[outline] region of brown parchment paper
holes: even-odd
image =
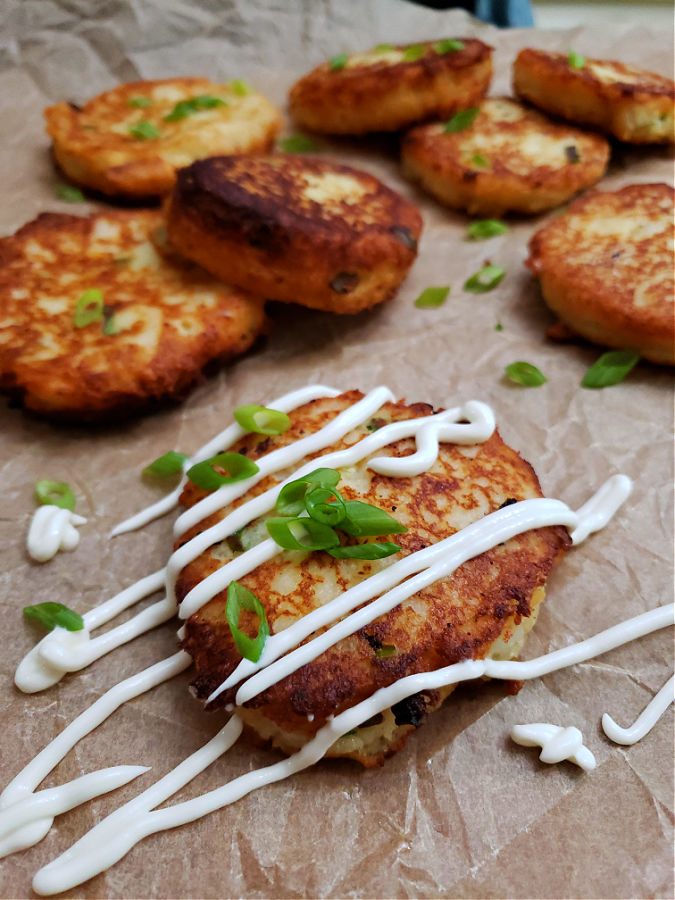
[[[374,173],[419,203],[426,222],[418,260],[396,299],[373,312],[346,319],[289,307],[273,309],[274,330],[251,353],[197,389],[183,406],[108,429],[54,427],[1,404],[3,652],[0,656],[0,780],[3,785],[56,734],[112,684],[175,651],[175,625],[170,622],[39,695],[23,696],[12,684],[13,670],[38,636],[20,617],[25,603],[57,599],[82,612],[165,563],[170,543],[171,515],[136,533],[108,540],[110,526],[160,495],[139,480],[141,466],[171,447],[190,452],[229,421],[233,409],[315,381],[366,390],[385,382],[400,396],[444,405],[479,397],[494,406],[503,436],[535,465],[546,493],[578,506],[609,475],[622,470],[635,480],[634,495],[610,526],[570,553],[550,580],[547,602],[523,655],[529,657],[566,645],[672,598],[672,373],[642,364],[619,386],[596,392],[580,389],[580,378],[601,351],[588,346],[547,344],[543,333],[552,320],[524,266],[527,239],[543,220],[512,220],[509,234],[484,243],[465,240],[466,217],[444,210],[400,178],[395,141],[320,140],[324,152]],[[631,723],[673,670],[672,631],[667,629],[582,665],[528,683],[516,697],[497,684],[468,685],[409,740],[407,748],[380,769],[368,771],[346,762],[326,762],[185,827],[146,839],[109,871],[68,894],[87,898],[348,897],[672,897],[673,715],[671,708],[647,739],[625,749],[604,738],[599,719],[606,710],[624,725]],[[561,32],[499,31],[458,12],[439,13],[397,0],[303,2],[148,0],[5,0],[0,62],[0,229],[7,234],[45,209],[84,213],[89,208],[56,201],[41,108],[60,99],[84,100],[122,80],[196,74],[224,80],[244,76],[281,106],[295,78],[329,55],[382,42],[477,34],[496,48],[493,93],[508,92],[511,62],[519,48],[530,45],[620,59],[671,74],[672,36],[638,28],[605,27]],[[189,694],[187,673],[127,704],[75,748],[42,784],[49,787],[103,766],[128,763],[152,765],[152,771],[125,788],[59,817],[45,841],[0,863],[1,896],[29,897],[32,874],[106,814],[153,782],[214,735],[225,719],[205,714]],[[29,562],[23,545],[38,476],[68,480],[77,490],[79,512],[87,517],[79,549],[42,566]],[[547,767],[507,738],[512,724],[536,720],[579,726],[599,763],[588,775],[568,763]],[[616,147],[603,186],[673,179],[669,150]],[[243,741],[177,796],[194,796],[276,756]],[[487,258],[506,267],[507,276],[497,290],[479,297],[463,293],[461,285]],[[520,358],[539,365],[549,381],[530,391],[503,382],[503,367]],[[451,284],[450,300],[437,310],[417,310],[412,302],[424,286]]]

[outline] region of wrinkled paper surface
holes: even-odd
[[[570,553],[550,580],[547,601],[523,654],[526,658],[561,647],[672,599],[672,423],[670,371],[641,364],[624,384],[601,391],[582,390],[578,382],[601,351],[584,344],[548,344],[543,333],[552,320],[524,263],[527,240],[544,218],[512,220],[510,233],[484,243],[465,240],[466,217],[441,208],[400,178],[395,139],[321,140],[322,150],[337,160],[363,167],[420,204],[426,222],[419,257],[396,299],[372,312],[345,319],[294,307],[274,307],[272,332],[251,353],[199,387],[182,406],[108,429],[57,427],[29,418],[2,402],[3,546],[0,765],[3,785],[61,729],[114,683],[175,651],[175,626],[170,622],[39,695],[24,696],[11,684],[14,668],[38,635],[20,616],[24,604],[56,599],[82,612],[165,563],[170,544],[171,515],[137,533],[108,540],[111,526],[161,494],[139,480],[142,466],[171,447],[189,453],[228,422],[236,405],[263,401],[312,381],[366,390],[385,382],[401,397],[448,405],[479,397],[494,406],[503,436],[535,465],[545,492],[578,506],[615,471],[635,479],[634,495],[610,526]],[[384,767],[368,771],[348,762],[325,762],[185,827],[150,837],[107,872],[68,894],[79,897],[672,897],[673,715],[671,708],[649,736],[629,749],[612,744],[599,728],[603,712],[629,725],[670,675],[673,659],[670,628],[586,663],[526,684],[517,697],[490,683],[463,687]],[[511,62],[519,48],[530,45],[634,62],[668,75],[672,69],[672,37],[643,28],[561,32],[499,31],[457,12],[439,13],[397,0],[283,3],[262,0],[89,2],[85,0],[6,0],[0,63],[1,233],[9,233],[45,209],[84,214],[89,206],[61,204],[51,192],[55,180],[41,117],[42,107],[64,98],[81,101],[124,80],[195,74],[218,79],[246,78],[282,107],[293,80],[330,54],[380,43],[459,35],[478,35],[496,48],[493,94],[508,92]],[[189,671],[123,707],[67,756],[42,786],[57,784],[103,766],[140,763],[153,768],[136,782],[58,818],[48,838],[1,863],[2,897],[29,897],[32,874],[103,817],[203,745],[225,721],[222,714],[206,715],[188,693]],[[43,565],[30,563],[23,547],[39,477],[68,480],[78,494],[77,511],[88,518],[78,550]],[[549,767],[507,737],[512,724],[539,721],[579,726],[599,765],[586,775],[569,763]],[[672,179],[668,149],[615,147],[604,187]],[[184,800],[277,757],[243,741],[176,796]],[[496,291],[479,296],[463,293],[461,284],[488,259],[505,267],[508,274]],[[521,358],[539,366],[549,381],[537,390],[508,385],[501,376],[505,365]],[[412,303],[423,287],[449,284],[453,290],[440,309],[416,309]]]

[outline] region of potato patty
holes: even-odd
[[[443,203],[471,214],[500,215],[509,210],[533,214],[558,205],[580,190],[596,182],[604,173],[609,157],[609,145],[604,138],[567,125],[554,123],[545,116],[510,99],[488,99],[481,102],[477,116],[466,127],[454,131],[456,120],[418,126],[406,134],[402,143],[402,159],[405,172]]]
[[[591,125],[628,143],[669,143],[675,140],[673,115],[675,96],[675,82],[654,73],[616,61],[587,59],[577,54],[568,55],[527,48],[518,53],[513,70],[513,85],[515,93],[543,110],[577,123]]]
[[[477,557],[336,645],[237,710],[246,725],[288,753],[307,742],[328,719],[403,676],[490,654],[504,659],[517,655],[543,597],[545,581],[557,557],[570,545],[566,529],[556,527],[527,532]],[[374,562],[334,558],[322,551],[309,554],[283,551],[240,580],[262,601],[272,633],[278,632],[312,610],[395,561],[444,538],[511,501],[542,496],[533,468],[495,434],[487,442],[470,447],[443,443],[437,460],[425,473],[412,477],[390,478],[366,469],[368,459],[342,470],[339,488],[346,500],[361,500],[381,507],[410,529],[389,538],[402,546],[397,556]],[[197,672],[194,687],[198,696],[205,699],[241,661],[226,620],[226,594],[218,594],[187,620],[183,646],[194,659]],[[408,734],[450,691],[411,696],[377,721],[362,725],[355,735],[345,735],[332,748],[328,755],[350,757],[372,766],[402,747]],[[261,439],[260,435],[249,435],[233,448],[254,459],[321,427],[363,395],[356,390],[335,398],[314,401],[291,413],[291,428],[279,437]],[[260,518],[232,537],[210,548],[181,571],[177,586],[179,599],[211,572],[268,535]],[[368,423],[354,430],[329,450],[347,447],[388,422],[428,415],[434,411],[426,404],[386,403]],[[290,472],[262,479],[246,496],[185,534],[181,543],[220,519],[234,507],[274,485]],[[391,444],[384,453],[404,457],[415,449],[413,438]],[[188,507],[205,494],[190,484],[181,499]],[[212,704],[219,707],[233,700],[233,691],[222,693]]]
[[[170,239],[182,253],[216,275],[269,298],[339,313],[355,313],[392,297],[415,259],[422,221],[417,208],[367,173],[314,158],[279,155],[264,157],[226,156],[199,161],[179,173],[168,211],[168,231]]]
[[[111,211],[85,217],[45,213],[0,242],[0,389],[19,397],[25,407],[50,417],[84,421],[126,415],[164,399],[180,397],[198,380],[205,365],[247,350],[264,325],[263,300],[218,282],[204,271],[170,254],[162,244],[162,215],[156,211]]]
[[[292,87],[289,97],[290,113],[300,125],[318,132],[337,134],[360,134],[378,131],[395,131],[427,118],[444,115],[475,103],[485,95],[492,75],[492,48],[476,39],[462,38],[408,45],[382,45],[362,53],[344,54],[320,65],[302,78]]]
[[[675,287],[673,272],[673,230],[674,190],[666,184],[629,185],[615,192],[595,191],[576,200],[564,215],[546,224],[530,241],[530,255],[526,264],[538,277],[545,302],[571,330],[594,342],[612,347],[638,350],[644,357],[658,363],[675,365],[675,346],[673,330],[673,295]]]
[[[90,100],[82,108],[63,102],[45,109],[47,131],[52,139],[54,155],[61,168],[74,181],[109,195],[139,197],[166,194],[173,186],[176,171],[198,159],[221,153],[260,152],[271,146],[281,126],[281,116],[265,97],[240,81],[218,85],[202,78],[175,78],[123,84]]]

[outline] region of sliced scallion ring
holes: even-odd
[[[279,147],[283,152],[290,153],[308,153],[318,150],[317,144],[312,139],[305,135],[301,134],[296,134],[279,140]]]
[[[136,97],[129,98],[127,102],[130,107],[137,108],[146,108],[154,106],[152,99],[148,97],[144,96],[138,96]]]
[[[296,516],[305,509],[305,495],[310,485],[330,489],[335,488],[340,480],[340,471],[328,468],[319,468],[296,480],[285,485],[280,492],[276,504],[276,509],[279,514],[285,516]]]
[[[268,532],[274,541],[282,548],[288,550],[301,550],[305,551],[326,550],[339,546],[339,538],[335,531],[329,526],[320,523],[310,518],[275,517],[267,520],[266,525]]]
[[[586,60],[585,56],[575,51],[571,51],[568,55],[568,62],[571,67],[576,68],[582,68],[586,65]]]
[[[587,371],[581,383],[584,388],[598,389],[617,384],[623,381],[640,359],[639,352],[632,350],[614,350],[603,354]]]
[[[448,297],[450,290],[450,286],[440,286],[436,287],[429,287],[423,290],[413,303],[418,308],[436,308],[442,305]]]
[[[102,291],[98,289],[91,289],[84,292],[77,301],[73,317],[73,322],[76,327],[80,328],[85,327],[93,322],[101,321],[104,317],[104,313],[103,309],[104,305]]]
[[[534,365],[525,361],[517,361],[505,367],[505,372],[511,381],[526,387],[534,387],[539,386],[547,382],[546,376]]]
[[[54,602],[43,602],[39,604],[23,607],[23,615],[27,618],[38,622],[50,631],[59,626],[69,631],[78,631],[84,629],[84,622],[82,616],[60,603]]]
[[[176,104],[171,112],[163,117],[164,121],[169,122],[179,121],[197,112],[227,105],[226,101],[220,98],[206,95],[192,97],[186,100],[180,101]]]
[[[329,66],[332,71],[338,71],[344,68],[347,62],[348,58],[348,54],[342,53],[332,57],[329,61]]]
[[[379,658],[389,658],[395,654],[397,649],[394,645],[382,644],[381,647],[375,649],[375,655]]]
[[[461,110],[453,115],[444,126],[444,133],[456,133],[464,130],[472,124],[478,115],[480,111],[479,107],[472,107],[467,109]]]
[[[245,81],[241,79],[233,79],[230,83],[230,87],[233,93],[238,96],[246,96],[251,92],[251,88],[249,84]]]
[[[387,43],[383,43],[379,44],[374,48],[376,52],[381,53],[391,52],[389,51],[395,50],[395,45]]]
[[[480,270],[472,275],[464,284],[464,290],[473,293],[483,293],[491,290],[501,282],[505,275],[505,270],[498,266],[490,264],[485,266]]]
[[[456,52],[464,49],[465,45],[461,40],[452,38],[444,39],[434,44],[433,48],[435,52],[442,55],[451,52]]]
[[[290,426],[290,419],[286,413],[276,410],[257,405],[243,405],[234,410],[234,418],[241,427],[247,431],[267,435],[278,435],[286,431]]]
[[[375,536],[402,533],[408,532],[408,528],[399,522],[383,510],[375,506],[359,501],[345,501],[345,519],[340,523],[339,529],[352,536]]]
[[[189,457],[185,454],[171,450],[156,459],[142,470],[142,474],[146,476],[163,478],[169,476],[182,472],[183,464]]]
[[[86,198],[80,189],[74,186],[62,183],[58,183],[54,185],[54,191],[58,199],[71,203],[81,202],[85,202]]]
[[[408,62],[417,60],[423,56],[426,52],[426,46],[422,44],[415,45],[408,46],[403,52],[402,57],[403,60]]]
[[[488,167],[489,163],[488,159],[480,153],[476,153],[472,156],[470,161],[472,165],[480,167]]]
[[[47,479],[40,479],[35,486],[35,496],[36,502],[40,505],[51,505],[72,511],[75,509],[76,501],[75,494],[66,482],[57,482]]]
[[[228,586],[226,612],[226,618],[236,646],[243,657],[253,662],[258,662],[269,634],[269,626],[264,608],[258,597],[239,582],[234,581]],[[239,622],[242,609],[256,614],[259,620],[258,631],[254,639],[239,630]]]
[[[351,559],[372,560],[384,558],[394,554],[401,549],[399,545],[389,542],[382,542],[380,543],[367,543],[340,547],[335,549],[331,549],[327,551],[333,558],[344,559]]]
[[[137,140],[150,140],[160,137],[160,132],[154,124],[146,120],[142,120],[128,127],[129,134]]]
[[[467,226],[468,236],[473,240],[480,240],[490,238],[508,232],[508,226],[496,219],[479,220],[471,223]]]
[[[316,522],[333,527],[338,527],[345,517],[346,512],[344,500],[339,492],[335,489],[309,486],[304,497],[305,508],[310,517]]]
[[[257,464],[242,454],[230,452],[225,452],[192,466],[186,473],[189,480],[198,487],[207,490],[216,490],[223,485],[241,481],[254,475],[260,470]]]

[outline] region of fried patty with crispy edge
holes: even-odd
[[[478,115],[468,127],[456,132],[446,131],[446,123],[434,123],[415,127],[403,137],[402,158],[404,171],[441,202],[472,214],[499,216],[508,211],[537,213],[564,202],[575,193],[593,184],[604,174],[609,157],[609,145],[603,137],[563,124],[555,123],[542,114],[510,99],[491,98],[481,102]]]
[[[205,366],[246,351],[264,326],[263,300],[219,282],[198,267],[179,258],[165,246],[161,214],[157,211],[107,211],[87,217],[45,213],[0,242],[0,389],[19,398],[25,408],[56,419],[87,421],[128,415],[167,399],[180,398],[200,379]],[[88,324],[76,325],[77,302],[91,289],[102,293],[103,311],[84,302],[96,318]]]
[[[565,54],[527,48],[518,53],[513,70],[513,87],[516,94],[545,111],[577,123],[590,125],[615,136],[622,141],[632,143],[670,143],[675,140],[673,115],[675,96],[675,82],[663,76],[616,61],[582,58],[583,66],[574,66]]]
[[[355,313],[392,298],[415,258],[423,221],[416,207],[369,174],[315,158],[279,154],[272,156],[225,156],[199,161],[180,172],[168,208],[168,233],[171,241],[185,256],[203,265],[207,270],[246,289],[270,298],[337,313]]]
[[[576,200],[565,214],[549,222],[530,239],[530,254],[526,264],[538,278],[545,302],[573,332],[593,342],[614,348],[638,350],[645,358],[661,364],[675,365],[673,245],[674,191],[666,184],[629,185],[615,192],[594,191]]]
[[[302,78],[292,87],[289,97],[290,112],[297,123],[314,131],[335,134],[361,134],[380,131],[395,131],[428,118],[445,115],[476,103],[486,94],[492,75],[492,48],[477,39],[464,38],[435,42],[426,42],[413,45],[382,45],[366,52],[349,54],[340,68],[334,60],[323,63]],[[443,46],[456,46],[460,48],[443,51]]]
[[[484,553],[349,637],[237,710],[247,727],[289,754],[310,739],[327,719],[406,675],[431,670],[469,658],[515,657],[534,622],[553,563],[570,544],[566,529],[555,527],[528,532]],[[284,551],[240,580],[262,601],[273,634],[390,563],[448,536],[511,501],[542,496],[534,470],[495,433],[487,442],[473,446],[442,444],[438,459],[426,473],[409,478],[389,478],[366,469],[366,460],[343,470],[338,488],[346,500],[360,500],[379,506],[409,528],[407,533],[376,539],[396,541],[402,548],[397,555],[380,561],[338,560],[323,552],[306,553]],[[226,592],[219,593],[186,621],[183,646],[195,661],[197,675],[193,685],[198,697],[206,698],[240,662],[226,619]],[[453,689],[415,695],[337,742],[328,755],[351,757],[371,767],[401,748],[407,736]],[[254,459],[321,427],[364,395],[352,390],[333,399],[315,400],[290,413],[291,428],[276,438],[247,435],[233,448]],[[177,584],[179,601],[194,586],[242,550],[267,537],[264,521],[260,518],[235,535],[214,546],[182,570]],[[432,414],[433,408],[423,403],[407,405],[403,402],[385,404],[370,421],[357,428],[330,449],[349,446],[388,422]],[[289,470],[261,481],[247,495],[184,534],[181,543],[215,523],[229,511],[293,473]],[[402,457],[414,451],[414,439],[404,439],[376,453]],[[206,493],[188,484],[181,499],[186,506],[191,506]],[[234,690],[221,694],[212,705],[217,708],[233,701]],[[240,627],[256,630],[257,622],[241,618]]]
[[[280,114],[265,97],[240,81],[219,85],[203,78],[174,78],[124,84],[91,99],[82,108],[63,102],[45,109],[46,129],[52,140],[55,159],[64,172],[75,182],[112,196],[143,197],[168,193],[174,183],[176,171],[198,159],[221,153],[262,152],[270,148],[281,126]]]

